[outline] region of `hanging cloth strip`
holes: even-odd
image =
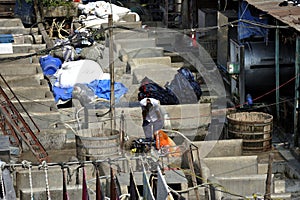
[[[5,163],[1,161],[0,165],[1,163],[0,172],[0,180],[1,184],[0,182],[1,190],[2,199],[5,200],[6,200],[5,189],[3,179],[2,173],[3,175],[2,166],[6,165],[5,164]]]
[[[149,200],[155,200],[152,190],[152,189],[150,185],[149,181],[144,165],[143,166],[143,198]]]
[[[111,167],[110,166],[110,170],[111,174],[110,172],[111,177],[110,190],[110,200],[119,200],[119,196],[118,195],[117,190],[116,186],[117,188],[115,181],[113,168]]]
[[[0,177],[1,185],[0,183],[1,191],[1,197],[0,199],[5,200],[15,200],[16,198],[16,194],[14,188],[12,179],[11,174],[9,170],[10,169],[5,168],[6,163],[0,160]]]
[[[157,199],[163,199],[163,200],[167,199],[168,195],[170,191],[169,192],[168,186],[164,177],[162,174],[162,173],[159,166],[157,166]]]
[[[61,166],[63,178],[63,200],[69,200],[69,196],[67,191],[67,187],[65,174],[64,165]]]
[[[96,200],[103,200],[105,199],[103,193],[101,189],[101,184],[99,175],[99,171],[97,167],[96,169]]]
[[[133,172],[131,166],[130,169],[130,184],[129,188],[130,198],[132,200],[139,200],[140,198],[139,192],[134,178]]]
[[[5,191],[6,195],[6,199],[9,200],[14,200],[16,199],[16,195],[12,179],[10,170],[6,168],[2,169],[2,176],[4,184]]]
[[[82,188],[82,200],[89,200],[88,190],[86,180],[86,175],[84,165],[82,168],[83,174],[83,178],[82,185],[83,183]]]
[[[51,200],[49,185],[48,174],[48,166],[46,161],[43,161],[41,166],[40,167],[44,168],[45,178],[46,188],[47,196],[47,200]]]
[[[30,188],[30,199],[33,200],[34,200],[33,190],[32,179],[32,175],[31,168],[32,170],[31,162],[29,162],[25,160],[23,162],[22,160],[22,165],[23,167],[28,169],[29,182]]]

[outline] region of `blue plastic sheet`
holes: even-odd
[[[262,37],[266,38],[268,33],[268,29],[263,27],[254,25],[249,23],[243,22],[240,21],[238,24],[238,34],[239,40],[240,40],[252,37]],[[249,6],[247,2],[243,1],[240,5],[238,15],[239,19],[247,20],[252,22],[255,23],[259,23],[263,25],[266,24],[264,25],[268,24],[268,20],[266,19],[261,19],[257,16],[254,16],[251,12],[249,8]],[[263,14],[263,12],[259,13],[262,14]],[[257,15],[259,14],[258,12]]]
[[[0,43],[13,43],[14,42],[14,38],[12,34],[0,34]]]
[[[110,80],[95,80],[90,83],[86,85],[91,88],[94,92],[94,94],[101,98],[105,99],[110,100]],[[53,87],[53,92],[56,103],[60,99],[64,101],[70,100],[72,97],[73,87],[66,88],[62,88],[54,86]],[[116,101],[120,101],[119,100],[128,90],[123,84],[119,82],[115,82],[114,88],[115,98]]]
[[[95,80],[88,84],[88,85],[94,92],[99,98],[103,98],[109,100],[110,100],[110,80]],[[117,102],[125,93],[127,93],[128,89],[121,83],[117,82],[115,82],[114,87],[115,98]]]

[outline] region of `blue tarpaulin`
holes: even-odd
[[[14,38],[12,34],[0,34],[0,43],[13,43],[14,42]]]
[[[238,24],[238,34],[239,40],[240,40],[252,37],[262,37],[266,38],[267,37],[268,29],[248,23],[240,21]],[[258,23],[264,25],[268,24],[268,23],[267,19],[261,19],[257,16],[254,16],[250,9],[249,10],[249,6],[247,2],[243,1],[240,5],[238,14],[239,20],[247,20],[252,22],[253,23]]]
[[[94,92],[99,98],[103,98],[109,100],[110,98],[110,80],[95,80],[88,84],[88,85]],[[127,93],[128,89],[121,83],[117,82],[115,82],[114,87],[115,98],[117,102],[125,93]]]
[[[90,83],[86,85],[93,90],[95,95],[96,95],[100,98],[110,100],[110,80],[95,80]],[[72,98],[73,87],[66,88],[62,88],[54,86],[53,87],[53,92],[55,99],[56,103],[60,99],[64,101],[68,100]],[[118,101],[128,90],[122,83],[116,82],[115,82],[114,86],[115,100]]]

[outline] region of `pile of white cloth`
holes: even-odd
[[[97,1],[95,2],[90,2],[87,4],[79,4],[77,9],[81,10],[82,14],[85,14],[79,17],[82,21],[85,26],[90,28],[97,27],[104,23],[108,23],[108,15],[111,14],[113,15],[113,21],[115,22],[119,22],[124,20],[122,19],[125,15],[132,14],[136,15],[135,19],[137,20],[135,21],[140,21],[140,16],[136,13],[131,11],[130,9],[112,4],[108,2],[102,1]]]

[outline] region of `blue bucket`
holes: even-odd
[[[53,57],[49,55],[45,56],[44,56],[39,59],[40,64],[43,71],[44,75],[51,75],[55,74],[57,70],[61,67],[62,63],[60,59],[58,58]]]

